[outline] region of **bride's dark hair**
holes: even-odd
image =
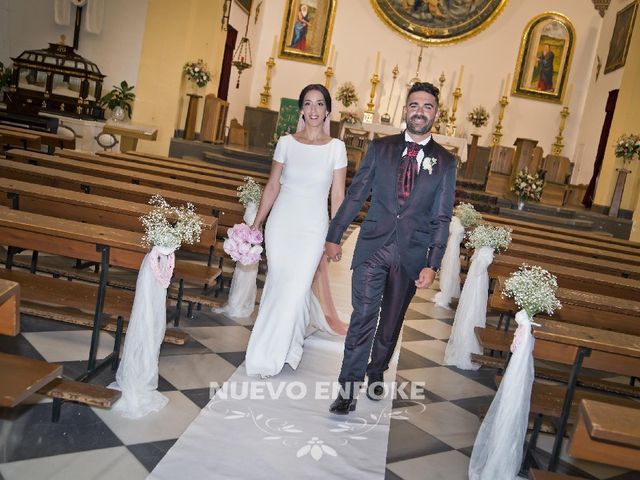
[[[323,95],[325,102],[326,107],[328,112],[331,112],[331,102],[332,102],[330,94],[326,87],[320,84],[310,84],[303,88],[299,97],[298,104],[301,111],[306,94],[310,91],[319,91]]]

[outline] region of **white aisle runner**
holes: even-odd
[[[239,368],[177,441],[148,477],[152,479],[287,479],[291,478],[320,479],[384,479],[386,455],[392,404],[390,395],[378,402],[371,401],[361,392],[356,411],[347,416],[329,415],[328,408],[334,395],[335,384],[341,363],[344,338],[317,332],[306,339],[303,358],[296,372],[287,366],[278,376],[265,380],[247,376],[243,364]],[[350,261],[358,231],[354,231],[345,244],[343,262],[330,265],[330,276],[336,307],[342,316],[350,314]],[[388,388],[395,378],[397,352],[385,376]]]

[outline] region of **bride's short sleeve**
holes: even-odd
[[[343,141],[339,140],[335,143],[337,143],[337,147],[335,148],[334,159],[334,170],[347,167],[348,164],[347,157],[346,147]]]
[[[287,140],[286,136],[281,136],[277,142],[273,157],[274,161],[284,164],[286,160]]]

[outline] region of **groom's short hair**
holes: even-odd
[[[440,92],[439,88],[432,84],[428,82],[415,82],[410,88],[407,94],[407,101],[411,94],[415,92],[422,91],[430,94],[434,96],[436,101],[436,107],[439,103],[439,96]]]

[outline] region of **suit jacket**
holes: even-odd
[[[393,235],[397,236],[401,263],[410,278],[417,279],[421,268],[429,267],[435,270],[439,269],[446,247],[455,194],[456,161],[454,156],[432,138],[424,148],[425,156],[423,163],[430,157],[438,159],[431,172],[423,169],[416,178],[411,194],[402,207],[399,206],[397,188],[399,168],[405,144],[403,133],[373,140],[353,180],[346,197],[329,227],[327,241],[339,244],[345,230],[359,212],[366,199],[371,195],[371,204],[360,230],[351,268],[355,268],[373,255]]]

